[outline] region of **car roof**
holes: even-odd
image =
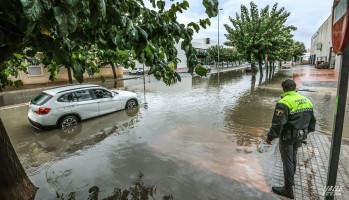
[[[59,87],[53,88],[43,91],[43,92],[53,95],[60,93],[61,93],[73,90],[82,89],[86,88],[87,89],[99,87],[100,88],[101,86],[93,84],[78,84],[76,85],[61,86]]]

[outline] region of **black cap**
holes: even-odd
[[[291,79],[287,79],[283,81],[281,85],[283,89],[285,92],[288,91],[295,91],[296,89],[296,83]]]

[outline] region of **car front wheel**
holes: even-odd
[[[127,101],[126,105],[126,109],[135,108],[137,105],[137,101],[133,99],[132,99],[128,101]]]
[[[75,126],[77,125],[79,121],[78,118],[72,115],[68,116],[67,116],[62,119],[59,124],[60,129],[61,128],[65,128],[71,126]]]

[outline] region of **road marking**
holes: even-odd
[[[25,106],[29,105],[29,103],[21,103],[23,104],[18,104],[6,106],[0,107],[0,111],[3,110],[11,109]]]

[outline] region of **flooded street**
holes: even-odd
[[[132,192],[136,183],[145,186],[156,186],[156,199],[172,195],[174,199],[184,200],[221,199],[279,199],[270,192],[272,182],[271,175],[274,165],[273,159],[275,147],[267,145],[264,141],[270,125],[275,105],[282,91],[279,83],[287,77],[276,77],[268,86],[263,82],[259,88],[258,82],[252,84],[250,75],[241,70],[209,75],[203,78],[182,74],[182,81],[172,86],[166,86],[150,77],[145,78],[146,85],[144,93],[143,79],[130,80],[132,84],[126,81],[122,85],[128,90],[136,92],[141,102],[139,109],[122,111],[82,122],[73,130],[65,132],[61,130],[39,131],[31,128],[27,120],[27,106],[1,110],[0,115],[4,123],[12,143],[25,169],[35,186],[39,188],[35,199],[87,199],[97,193],[99,200],[114,195],[120,190],[127,189]],[[313,101],[317,120],[317,133],[331,136],[336,96],[333,90],[318,92],[306,91],[299,91]],[[349,139],[348,115],[346,115],[343,137]]]

